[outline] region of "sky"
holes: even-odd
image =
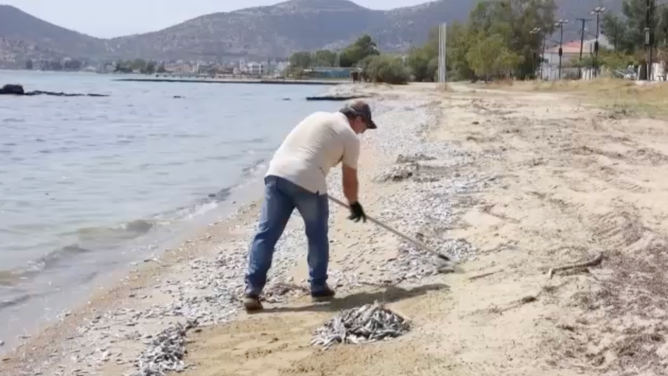
[[[201,15],[218,12],[226,12],[244,8],[276,4],[283,1],[277,0],[114,0],[110,1],[100,0],[0,0],[0,4],[11,5],[51,23],[96,37],[107,38],[146,32],[158,30]],[[373,9],[389,9],[423,3],[430,0],[352,0],[357,4]]]

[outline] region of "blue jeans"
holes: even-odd
[[[329,257],[328,225],[329,209],[327,196],[308,191],[282,178],[270,175],[265,178],[265,185],[264,198],[257,230],[251,245],[247,274],[245,279],[246,285],[246,293],[259,295],[266,284],[268,272],[271,266],[275,246],[283,232],[293,211],[296,207],[304,221],[306,235],[308,239],[308,258],[309,274],[312,292],[319,292],[326,288],[327,273]]]

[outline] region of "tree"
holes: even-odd
[[[409,53],[407,59],[407,64],[415,81],[421,82],[434,80],[435,74],[438,67],[438,61],[436,58],[436,65],[431,64],[434,59],[427,47],[423,47],[419,48],[413,48]]]
[[[471,33],[467,25],[456,22],[448,26],[447,33],[446,67],[449,75],[454,79],[467,79],[472,78],[474,74],[466,59],[466,55],[472,44],[474,37]]]
[[[164,62],[161,62],[158,66],[156,72],[159,73],[165,73],[168,71],[166,71]]]
[[[447,35],[446,63],[446,67],[449,77],[456,79],[467,79],[473,77],[473,73],[470,68],[466,59],[466,54],[470,47],[472,37],[471,37],[468,25],[463,24],[459,22],[453,22],[447,26],[446,37]],[[413,51],[418,56],[412,56],[409,53],[409,64],[418,82],[420,75],[415,73],[415,69],[424,73],[430,79],[437,80],[438,68],[439,38],[438,27],[434,27],[429,30],[429,36],[427,42],[421,47],[419,51]],[[426,68],[424,68],[424,63],[420,59],[427,59]]]
[[[340,67],[351,67],[355,66],[366,57],[371,56],[376,56],[380,55],[376,42],[371,39],[373,38],[366,34],[357,39],[356,41],[343,50],[340,56]]]
[[[154,61],[150,61],[146,63],[145,64],[145,65],[140,68],[140,73],[145,74],[154,74],[156,70],[157,63]]]
[[[648,27],[652,30],[654,44],[665,44],[665,40],[668,33],[668,8],[660,8],[653,12],[647,24],[647,0],[625,0],[622,5],[622,16],[610,13],[604,15],[601,25],[602,31],[614,46],[616,50],[622,51],[627,54],[632,54],[638,51],[644,50],[645,42],[645,28]]]
[[[542,38],[537,38],[538,35],[529,32],[536,27],[541,29],[542,33],[549,35],[554,31],[554,15],[556,8],[553,0],[501,0],[499,1],[490,1],[479,3],[470,14],[470,33],[477,36],[477,41],[484,40],[487,36],[498,35],[495,39],[516,56],[508,55],[515,64],[515,74],[522,79],[533,75],[535,61],[533,57],[535,52],[541,50]]]
[[[625,0],[622,5],[622,16],[610,13],[604,15],[601,25],[602,31],[615,46],[619,50],[629,53],[633,53],[644,45],[646,21],[646,4],[645,0]]]
[[[438,81],[438,68],[439,66],[438,57],[433,57],[430,61],[428,65],[428,72],[433,72],[431,77],[433,81]]]
[[[299,68],[303,69],[311,67],[313,63],[313,58],[310,52],[304,51],[300,51],[302,52],[297,52],[293,54],[290,58],[290,66],[294,69],[299,69]]]
[[[503,45],[503,37],[499,34],[488,36],[480,35],[480,38],[466,54],[467,61],[477,76],[484,78],[486,81],[493,77],[505,76],[519,63],[520,57]]]
[[[30,58],[28,61],[27,59],[26,65],[26,69],[28,70],[32,70],[33,68],[33,62]]]
[[[131,63],[131,67],[132,71],[137,71],[141,72],[145,70],[147,63],[145,60],[141,59],[136,59]]]
[[[633,56],[627,55],[622,52],[603,48],[599,51],[598,62],[599,66],[604,66],[610,69],[624,71],[630,65],[635,63]],[[572,63],[574,67],[594,67],[594,62],[593,55],[589,54],[584,56],[582,60],[578,59],[574,59]]]
[[[133,71],[131,66],[132,62],[130,61],[118,60],[117,62],[116,60],[114,72],[128,73],[132,73],[132,71]]]
[[[470,60],[467,56],[472,48],[491,36],[503,47],[504,56],[499,56],[494,66],[513,63],[513,66],[507,69],[519,78],[533,77],[536,57],[542,49],[543,35],[531,34],[532,29],[539,28],[549,36],[554,30],[554,13],[556,8],[553,0],[489,0],[480,2],[470,13],[468,23],[454,22],[448,25],[447,34],[446,68],[449,76],[458,79],[468,79],[475,75]],[[426,74],[436,73],[438,65],[439,36],[438,27],[430,29],[427,43],[418,51],[413,51],[409,56],[409,64],[417,80]],[[429,62],[434,69],[426,70],[424,60]],[[478,65],[478,70],[485,67]],[[476,56],[474,52],[470,57]]]
[[[394,56],[386,55],[370,55],[365,58],[359,63],[363,74],[370,78],[371,82],[393,84],[397,85],[406,84],[409,79],[409,74],[408,70],[404,65],[402,59]]]
[[[636,43],[632,38],[632,34],[629,30],[628,26],[621,17],[615,14],[605,14],[601,23],[601,32],[606,35],[607,39],[612,43],[616,50],[623,51],[627,53],[631,53],[635,51],[636,47]]]
[[[319,66],[332,67],[336,65],[337,55],[335,52],[328,50],[320,50],[315,53],[313,66]]]
[[[48,60],[50,61],[46,61],[43,67],[44,70],[61,71],[63,70],[63,65],[61,61],[59,60]]]
[[[80,61],[75,59],[67,59],[63,61],[62,65],[62,69],[66,71],[80,71],[84,64]]]

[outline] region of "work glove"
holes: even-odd
[[[364,211],[360,203],[358,202],[354,202],[356,203],[350,204],[350,209],[351,215],[347,218],[356,222],[360,222],[359,221],[361,218],[365,224],[366,220],[366,216]]]

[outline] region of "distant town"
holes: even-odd
[[[111,62],[93,63],[70,58],[64,58],[59,60],[55,59],[27,60],[25,69],[30,70],[55,71],[65,71],[74,72],[79,71],[104,74],[122,73],[127,74],[166,74],[188,76],[194,75],[201,76],[237,75],[246,76],[283,76],[287,74],[290,64],[287,60],[270,59],[260,62],[243,59],[233,62],[189,61],[185,60],[165,61],[147,61],[142,59],[128,60],[119,60]]]

